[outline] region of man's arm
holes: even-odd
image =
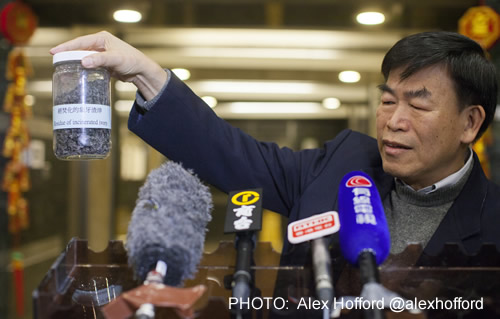
[[[129,129],[139,136],[150,145],[170,159],[181,163],[187,168],[193,169],[198,176],[225,192],[261,186],[264,190],[264,206],[287,216],[291,207],[300,195],[302,174],[307,174],[304,162],[313,157],[313,152],[308,152],[306,157],[287,148],[279,148],[276,144],[260,142],[219,118],[213,111],[180,80],[173,73],[168,85],[155,104],[145,113],[137,104],[133,107],[129,119]]]
[[[95,34],[79,37],[59,45],[50,50],[51,54],[71,50],[94,50],[99,52],[82,59],[82,65],[89,68],[100,67],[107,68],[115,78],[135,84],[143,97],[148,101],[154,100],[153,107],[146,112],[136,104],[132,110],[129,124],[129,128],[170,159],[180,162],[187,168],[191,168],[203,179],[226,192],[251,187],[262,187],[264,191],[264,206],[286,216],[306,185],[309,166],[317,165],[316,158],[320,150],[296,153],[286,148],[280,149],[276,144],[259,142],[217,117],[214,112],[181,81],[173,76],[170,81],[162,67],[138,50],[107,32],[100,32]]]

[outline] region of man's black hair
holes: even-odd
[[[478,43],[467,37],[457,33],[440,31],[441,32],[425,32],[407,36],[396,43],[387,53],[382,64],[382,72],[386,81],[390,72],[395,69],[401,67],[405,68],[401,75],[402,81],[422,69],[434,65],[442,64],[448,69],[450,77],[454,84],[459,106],[463,109],[471,105],[481,105],[485,111],[485,119],[477,135],[476,140],[483,134],[493,119],[496,107],[497,95],[497,79],[495,66],[487,59],[484,51]]]

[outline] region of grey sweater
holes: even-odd
[[[418,192],[411,189],[398,180],[395,181],[396,186],[386,198],[383,203],[391,237],[391,246],[390,253],[395,254],[400,253],[406,248],[408,244],[414,243],[421,244],[425,247],[438,227],[443,218],[464,186],[472,170],[472,164],[466,172],[455,184],[442,187],[431,193],[427,194]]]

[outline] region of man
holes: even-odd
[[[337,192],[342,176],[354,170],[362,170],[372,176],[383,200],[390,229],[393,254],[402,251],[408,243],[422,243],[427,254],[437,254],[446,242],[456,242],[466,252],[473,255],[484,242],[495,242],[500,248],[500,189],[486,178],[470,146],[485,130],[491,122],[495,111],[497,90],[495,70],[478,44],[462,35],[445,32],[420,33],[400,40],[387,54],[381,66],[386,82],[380,86],[382,93],[380,105],[377,111],[377,140],[348,129],[324,144],[324,148],[297,152],[269,143],[259,142],[217,117],[213,111],[170,71],[166,71],[137,50],[106,32],[96,34],[80,37],[53,48],[51,54],[68,50],[97,50],[102,52],[87,57],[81,63],[86,67],[107,67],[119,79],[134,83],[140,92],[129,117],[129,128],[167,157],[193,169],[203,179],[225,192],[252,187],[262,187],[264,192],[264,207],[287,216],[290,222],[316,214],[337,209]],[[282,259],[283,264],[305,264],[308,245],[291,245],[286,242]]]

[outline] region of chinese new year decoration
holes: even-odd
[[[491,48],[496,42],[500,35],[500,16],[493,8],[486,6],[479,6],[468,9],[459,21],[459,33],[469,37],[477,42],[486,50]],[[488,147],[493,144],[493,135],[490,127],[477,142],[473,146],[474,151],[477,153],[480,163],[487,177],[491,177],[490,165],[488,155]]]
[[[488,49],[494,45],[500,34],[500,17],[495,10],[487,6],[479,6],[477,7],[473,7],[467,10],[463,16],[459,19],[459,33],[463,34],[479,43],[483,48]]]
[[[29,224],[27,200],[24,198],[23,193],[29,190],[30,185],[29,176],[29,170],[23,159],[23,152],[29,145],[29,135],[26,120],[31,114],[31,107],[25,103],[26,91],[25,92],[26,83],[26,78],[31,72],[26,58],[21,50],[15,49],[9,55],[7,71],[7,79],[11,81],[6,92],[4,104],[4,111],[10,114],[10,124],[5,137],[2,151],[2,155],[9,160],[5,167],[4,176],[2,183],[2,190],[7,192],[7,212],[9,216],[9,232],[15,236],[22,230],[27,228]]]
[[[4,169],[4,175],[2,183],[2,190],[7,193],[7,201],[8,229],[13,239],[13,245],[16,249],[20,244],[20,231],[28,228],[29,224],[28,203],[23,194],[30,189],[29,169],[23,159],[23,152],[29,147],[29,134],[26,119],[31,116],[31,108],[25,101],[26,93],[25,89],[26,85],[26,78],[31,72],[28,61],[20,49],[15,49],[9,54],[6,78],[11,81],[7,89],[4,102],[4,111],[10,114],[10,125],[6,133],[3,146],[2,153],[4,157],[9,159]],[[16,301],[16,310],[18,316],[22,316],[24,303],[21,292],[24,290],[22,277],[22,259],[19,257],[12,261],[14,267],[14,286]]]
[[[20,48],[15,48],[10,51],[7,63],[6,78],[9,82],[5,95],[3,110],[10,115],[10,124],[6,131],[2,150],[2,154],[8,161],[5,166],[2,184],[2,189],[7,195],[8,230],[12,239],[12,252],[11,263],[13,274],[15,308],[17,317],[24,317],[24,268],[23,255],[18,251],[20,244],[20,233],[29,227],[28,203],[24,195],[30,188],[29,169],[23,159],[23,154],[28,148],[30,139],[26,119],[31,116],[31,106],[26,103],[26,86],[27,78],[32,72],[27,59]],[[4,39],[8,41],[10,45],[15,46],[26,44],[33,34],[37,25],[37,19],[31,8],[21,1],[13,1],[6,4],[0,11],[0,32]]]

